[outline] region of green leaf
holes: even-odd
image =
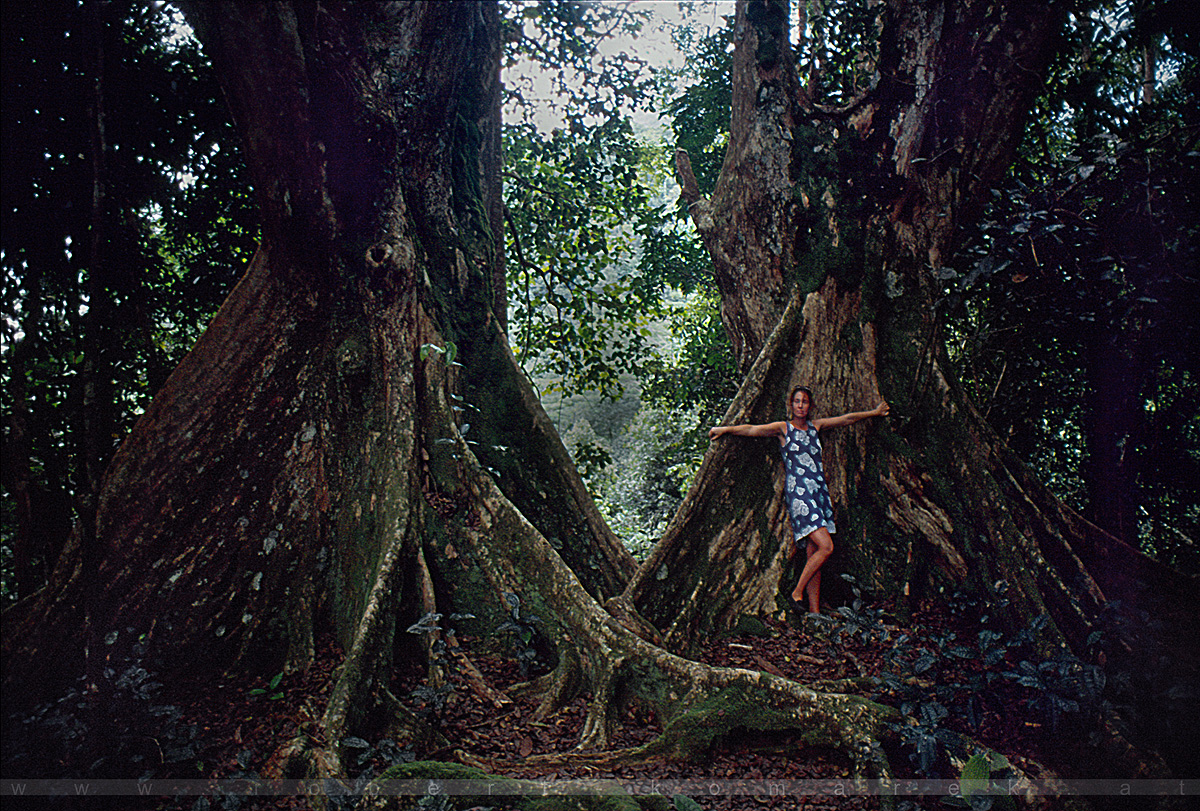
[[[991,774],[991,764],[989,754],[980,752],[974,755],[964,764],[960,777],[961,788],[963,796],[969,796],[973,793],[986,788]]]

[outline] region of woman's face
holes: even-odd
[[[802,390],[797,390],[792,397],[791,408],[793,417],[805,419],[807,418],[810,402],[808,393]]]

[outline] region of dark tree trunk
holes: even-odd
[[[316,632],[328,621],[349,657],[328,716],[332,732],[357,724],[378,697],[375,685],[390,662],[396,623],[420,608],[414,592],[416,550],[441,538],[422,474],[432,453],[469,421],[484,456],[596,597],[619,593],[633,567],[628,554],[600,520],[557,437],[508,352],[492,308],[504,300],[494,281],[503,270],[499,226],[499,42],[497,9],[491,4],[457,3],[319,5],[203,3],[186,9],[219,74],[239,129],[263,219],[263,243],[241,283],[122,446],[108,471],[92,525],[76,533],[41,599],[6,616],[6,657],[6,703],[21,702],[85,665],[73,656],[87,650],[94,679],[103,660],[133,655],[135,639],[164,654],[162,668],[206,660],[214,669],[297,670],[312,662]],[[440,367],[464,394],[467,411],[437,423],[428,416],[423,369],[440,361],[422,346],[449,347],[460,346],[458,362]],[[470,581],[449,565],[439,580],[452,594]],[[502,607],[499,594],[474,595]]]
[[[76,493],[76,513],[85,566],[91,569],[98,559],[88,557],[96,552],[94,530],[96,513],[104,472],[112,454],[117,425],[115,387],[113,380],[117,340],[116,308],[112,293],[116,262],[114,221],[116,214],[108,168],[107,117],[105,98],[105,42],[107,26],[104,3],[87,3],[85,32],[91,53],[88,75],[88,122],[90,126],[91,209],[88,247],[87,315],[83,319],[83,340],[89,347],[71,391],[80,417],[75,432],[78,481]]]
[[[1098,336],[1088,358],[1087,376],[1092,395],[1099,406],[1087,411],[1084,422],[1087,451],[1085,478],[1088,488],[1088,515],[1098,527],[1127,543],[1136,544],[1138,535],[1136,509],[1137,466],[1138,448],[1142,443],[1143,416],[1138,399],[1140,386],[1147,374],[1135,336],[1120,334]]]
[[[961,225],[979,215],[992,185],[1007,168],[1062,23],[1059,5],[987,2],[948,4],[903,0],[880,9],[876,83],[851,103],[834,109],[794,88],[794,64],[775,3],[738,3],[730,148],[712,199],[699,198],[685,154],[676,157],[686,200],[715,265],[726,325],[747,377],[723,422],[765,422],[784,418],[789,384],[804,383],[815,389],[818,416],[872,408],[882,397],[892,404],[892,416],[823,434],[824,458],[837,518],[836,550],[823,578],[826,595],[838,600],[836,573],[847,572],[874,593],[906,601],[943,587],[987,596],[999,580],[1008,583],[1008,621],[1015,630],[1045,616],[1044,642],[1087,656],[1089,634],[1105,626],[1110,605],[1162,619],[1161,634],[1136,633],[1122,642],[1137,652],[1125,666],[1154,651],[1187,649],[1175,678],[1194,667],[1196,630],[1197,583],[1160,566],[1058,503],[992,431],[956,383],[939,331],[937,272],[955,256]],[[798,573],[787,564],[778,452],[770,442],[726,437],[710,452],[676,518],[625,594],[648,620],[664,628],[668,646],[685,649],[708,630],[731,627],[741,614],[780,611]]]

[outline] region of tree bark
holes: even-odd
[[[962,225],[981,213],[991,186],[1007,168],[1059,30],[1063,11],[1058,5],[984,2],[951,4],[898,0],[882,8],[875,84],[848,106],[828,107],[806,90],[795,94],[795,106],[776,101],[777,88],[792,86],[779,72],[795,70],[785,47],[763,50],[763,28],[748,14],[761,3],[738,3],[731,146],[712,200],[688,199],[695,224],[710,250],[726,313],[737,312],[739,289],[772,291],[760,317],[725,317],[747,378],[723,422],[764,422],[785,418],[785,395],[792,382],[813,387],[818,416],[868,409],[885,397],[892,405],[892,417],[823,433],[824,463],[837,516],[836,552],[824,576],[825,594],[838,599],[832,574],[849,571],[869,590],[906,602],[940,588],[989,595],[998,581],[1008,583],[1008,620],[1014,630],[1047,616],[1042,642],[1087,656],[1089,634],[1107,625],[1104,609],[1117,606],[1163,619],[1159,634],[1125,634],[1121,643],[1138,652],[1124,663],[1181,644],[1194,667],[1196,619],[1179,605],[1195,605],[1197,583],[1160,566],[1065,508],[1006,448],[958,387],[939,332],[937,271],[953,260]],[[725,438],[710,452],[671,527],[626,590],[626,598],[650,621],[668,628],[667,645],[682,650],[711,629],[731,627],[740,614],[777,610],[797,575],[787,569],[781,534],[790,532],[780,498],[775,450],[771,443]],[[778,236],[770,241],[745,237],[749,218]],[[684,190],[691,188],[686,156],[676,156]],[[785,309],[779,302],[781,278],[792,299]],[[737,286],[724,281],[730,267],[740,269]],[[744,56],[753,50],[758,61],[748,68]]]
[[[778,320],[788,298],[788,279],[795,234],[790,225],[797,203],[791,173],[791,139],[802,100],[788,36],[787,3],[767,2],[738,5],[732,72],[732,110],[729,147],[711,199],[701,198],[685,152],[678,154],[683,195],[701,238],[712,258],[714,274],[722,298],[721,315],[739,364],[744,371],[752,364]]]
[[[499,39],[496,7],[477,3],[361,4],[330,8],[312,4],[190,4],[185,10],[220,74],[243,144],[263,221],[263,241],[243,280],[122,446],[108,471],[97,508],[95,562],[85,564],[78,531],[39,600],[6,617],[6,663],[6,703],[29,703],[55,683],[50,674],[99,673],[103,661],[134,657],[140,642],[164,655],[157,668],[204,660],[217,669],[296,670],[312,662],[315,636],[327,620],[348,656],[328,717],[331,732],[354,726],[371,709],[380,675],[390,664],[397,615],[411,595],[412,557],[422,541],[436,540],[419,473],[430,449],[476,421],[471,435],[516,494],[597,597],[619,592],[633,567],[629,555],[605,526],[505,345],[492,308],[499,302],[493,280],[503,267],[499,246]],[[480,420],[461,413],[445,424],[424,424],[417,373],[428,361],[422,346],[448,347],[452,340],[463,348],[451,374]],[[449,567],[442,586],[454,593],[456,570]]]

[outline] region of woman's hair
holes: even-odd
[[[795,395],[799,391],[803,391],[808,395],[809,403],[809,414],[811,415],[815,406],[815,401],[812,391],[807,386],[797,385],[792,388],[788,396],[787,403],[787,408],[788,418],[790,419],[792,415],[792,405]]]

